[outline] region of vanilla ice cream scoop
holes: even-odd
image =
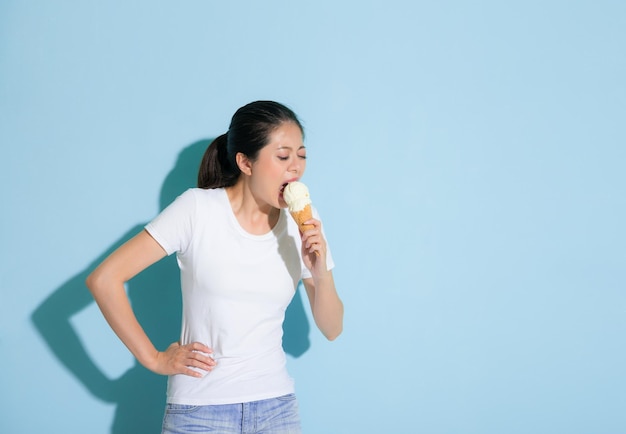
[[[289,212],[293,213],[295,212],[299,212],[305,209],[306,206],[311,204],[311,200],[309,194],[307,186],[301,182],[296,181],[287,184],[283,191],[283,197],[289,208]]]

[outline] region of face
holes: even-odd
[[[303,144],[302,132],[298,126],[291,122],[286,122],[272,132],[267,145],[260,150],[258,157],[251,165],[250,187],[256,198],[276,208],[283,208],[287,206],[282,195],[282,191],[287,183],[299,180],[302,176],[306,167],[306,149]]]

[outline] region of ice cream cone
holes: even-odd
[[[312,218],[312,214],[311,205],[307,204],[302,210],[289,212],[290,213],[298,225],[301,232],[304,232],[309,229],[311,229],[315,226],[308,224],[303,224]]]

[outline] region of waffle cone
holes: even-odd
[[[312,218],[312,212],[310,204],[305,206],[302,210],[295,212],[290,212],[290,213],[298,225],[301,232],[304,232],[309,229],[311,229],[315,226],[309,224],[309,225],[303,223]]]

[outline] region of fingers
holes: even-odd
[[[209,354],[213,352],[213,350],[207,346],[199,342],[195,342],[185,345],[185,347],[187,347],[192,351],[198,351],[203,352]]]
[[[303,240],[304,249],[309,253],[313,253],[317,256],[319,257],[322,250],[322,240],[318,237],[310,236],[312,237],[309,237],[305,240]]]
[[[325,250],[326,243],[321,231],[321,222],[315,219],[311,219],[307,221],[306,220],[305,224],[311,225],[312,229],[306,230],[302,235],[303,250],[307,253],[314,254],[319,257],[321,253]]]
[[[165,352],[159,354],[160,359],[158,372],[167,375],[183,374],[199,378],[214,369],[217,364],[215,360],[210,355],[213,351],[207,346],[198,342],[182,345],[176,343],[172,344]]]
[[[216,361],[208,354],[212,354],[212,350],[205,345],[195,342],[182,347],[185,348],[183,363],[187,371],[191,370],[193,372],[193,376],[200,377],[204,374],[189,368],[196,368],[205,371],[211,371],[217,365]]]

